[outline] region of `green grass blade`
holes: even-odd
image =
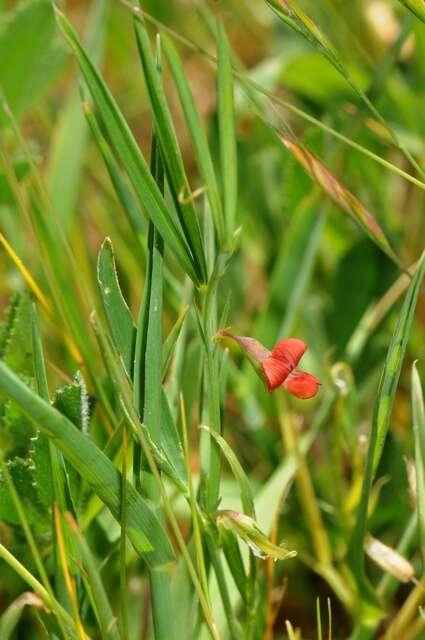
[[[421,382],[415,362],[412,367],[411,380],[412,421],[413,427],[415,457],[416,479],[416,498],[420,539],[420,543],[423,561],[425,561],[425,466],[425,415],[424,400]]]
[[[228,244],[235,230],[237,198],[237,184],[238,178],[235,121],[233,98],[233,80],[229,45],[223,24],[219,22],[217,30],[218,65],[217,92],[220,153],[220,161],[225,223],[227,240]]]
[[[59,217],[64,228],[68,229],[76,207],[80,188],[87,138],[87,127],[81,109],[78,88],[74,88],[69,98],[55,128],[55,135],[52,148],[50,150],[50,157],[48,177],[48,189],[53,206]],[[102,55],[106,21],[105,19],[107,0],[96,0],[92,5],[87,30],[86,43],[87,51],[92,60],[97,64]]]
[[[163,380],[166,375],[173,356],[174,351],[185,322],[189,309],[189,305],[184,305],[180,311],[177,320],[169,332],[165,341],[164,342],[162,350],[162,374]]]
[[[185,171],[182,157],[161,81],[151,49],[148,34],[143,21],[139,19],[134,21],[136,36],[154,121],[155,134],[157,135],[174,201],[179,218],[187,243],[190,248],[199,272],[205,282],[207,277],[206,262],[199,223],[193,203],[187,196],[191,194]]]
[[[240,463],[235,454],[224,438],[206,426],[202,426],[201,428],[207,431],[212,436],[219,446],[225,457],[238,483],[240,491],[241,501],[243,507],[244,513],[255,519],[255,514],[254,499],[248,479]]]
[[[163,198],[150,172],[147,164],[124,118],[105,83],[91,62],[79,41],[75,32],[63,14],[56,10],[57,21],[66,38],[75,52],[80,68],[98,110],[108,136],[130,178],[136,193],[147,214],[152,220],[165,242],[173,249],[174,253],[182,268],[196,284],[200,284],[204,277],[195,263],[187,243],[171,217]]]
[[[69,614],[53,596],[51,596],[41,583],[21,564],[14,555],[10,553],[6,547],[0,543],[0,558],[6,562],[33,590],[42,600],[45,605],[60,619],[70,628],[67,630],[71,638],[75,638],[73,631],[73,620]]]
[[[184,68],[180,58],[170,38],[165,35],[161,35],[161,40],[179,96],[192,142],[204,187],[206,188],[206,193],[214,220],[215,227],[220,246],[224,245],[224,227],[223,214],[218,185],[209,147],[205,131],[189,84],[187,80]]]
[[[84,570],[83,577],[89,587],[87,590],[102,633],[102,637],[106,640],[119,640],[121,638],[116,620],[107,597],[97,563],[85,538],[72,518],[67,513],[67,519],[71,529],[74,534],[78,549],[81,555],[81,559]]]
[[[14,5],[15,9],[2,19],[0,25],[0,58],[2,62],[0,70],[0,87],[14,113],[18,116],[23,115],[34,103],[46,89],[49,83],[66,58],[66,52],[55,43],[55,28],[52,4],[49,0],[31,0]],[[2,113],[0,112],[0,127],[7,123]]]
[[[146,226],[145,221],[141,214],[141,209],[133,193],[125,181],[120,168],[109,145],[103,136],[96,118],[87,101],[83,98],[82,104],[84,113],[92,134],[102,157],[118,199],[121,204],[128,221],[130,227],[135,237],[139,244],[144,245],[146,238]]]
[[[364,562],[363,543],[366,533],[368,508],[372,485],[383,450],[389,426],[392,408],[411,327],[413,321],[417,298],[425,272],[425,252],[419,263],[406,295],[387,355],[378,391],[374,412],[363,484],[361,500],[354,529],[348,551],[348,561],[354,573],[360,581],[364,581]]]
[[[423,22],[425,22],[425,4],[424,0],[399,0],[399,2],[409,9],[413,14]]]
[[[98,256],[97,271],[99,287],[105,313],[108,323],[110,331],[118,351],[122,359],[124,367],[130,379],[132,378],[134,352],[136,333],[132,315],[122,294],[119,283],[116,269],[112,243],[109,238],[105,238]]]
[[[156,445],[161,441],[162,429],[162,388],[161,384],[162,370],[163,306],[163,260],[164,242],[151,222],[148,233],[148,246],[145,289],[139,315],[136,340],[134,375],[134,407],[144,425],[151,440]],[[163,571],[151,570],[149,575],[152,603],[152,612],[155,640],[166,640],[173,635],[173,604],[171,593],[169,576]],[[151,171],[160,191],[164,193],[164,168],[159,143],[154,134],[151,149]],[[156,491],[148,489],[148,496],[154,500]],[[139,475],[142,470],[136,467],[134,471]],[[137,465],[139,455],[134,459]]]
[[[120,513],[121,475],[111,462],[91,440],[83,435],[71,422],[38,396],[1,362],[0,365],[0,388],[16,402],[45,435],[51,439],[85,481],[110,509],[114,517],[119,521]],[[135,490],[129,482],[127,487],[128,503],[128,535],[136,550],[150,566],[164,565],[173,560],[174,554],[167,536],[152,510]]]

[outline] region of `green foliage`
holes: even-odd
[[[423,122],[424,36],[420,2],[380,3],[280,0],[216,3],[118,2],[69,3],[58,8],[46,0],[0,3],[0,85],[8,100],[1,109],[0,180],[1,307],[8,308],[0,328],[0,637],[176,640],[283,640],[302,637],[368,639],[386,636],[420,640],[425,626],[422,618],[425,527],[423,369],[424,355],[424,130]],[[285,385],[270,394],[240,354],[215,338],[225,330],[264,343],[259,372],[289,369]],[[282,345],[269,356],[277,342],[290,336],[305,341],[307,349],[295,372],[285,359]],[[304,367],[322,383],[313,399],[295,397]],[[60,72],[68,42],[70,66]],[[323,604],[329,595],[328,622]]]
[[[55,21],[52,6],[49,0],[28,0],[19,4],[16,10],[3,18],[0,30],[0,58],[2,62],[0,73],[0,87],[10,107],[15,115],[21,115],[29,109],[42,92],[46,90],[52,78],[59,70],[65,60],[65,52],[62,44],[57,44],[54,39],[55,31]],[[4,125],[4,118],[0,115],[0,124]]]

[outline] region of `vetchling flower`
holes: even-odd
[[[301,399],[307,399],[315,396],[321,383],[316,377],[311,374],[295,368],[307,349],[306,343],[297,338],[290,338],[279,341],[271,351],[258,341],[249,337],[236,335],[222,329],[217,335],[215,339],[220,340],[228,338],[237,342],[253,366],[264,382],[269,392],[271,392],[282,385],[287,391]]]

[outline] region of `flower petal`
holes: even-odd
[[[282,385],[292,370],[293,367],[287,361],[271,356],[263,360],[262,367],[267,388],[269,392],[270,392]]]
[[[235,340],[241,347],[248,357],[257,362],[262,363],[264,359],[270,356],[271,352],[258,341],[249,337],[236,335],[222,329],[217,335],[217,338],[229,338]]]
[[[283,386],[287,391],[301,399],[308,399],[313,397],[317,394],[319,386],[321,385],[320,381],[314,376],[312,374],[298,370],[296,370],[289,374],[283,384]]]
[[[290,338],[279,341],[272,350],[272,356],[280,360],[286,361],[291,368],[291,370],[294,369],[307,349],[307,344],[303,341],[297,338]]]

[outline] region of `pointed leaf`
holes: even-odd
[[[62,13],[56,10],[57,21],[65,36],[75,52],[80,68],[98,110],[109,139],[129,176],[140,202],[165,241],[169,244],[181,266],[196,284],[201,284],[203,277],[195,262],[185,239],[173,220],[161,194],[150,172],[147,164],[124,118],[105,83],[91,62],[73,29]]]
[[[233,80],[229,46],[223,24],[219,22],[217,32],[218,64],[217,90],[220,155],[221,176],[223,195],[225,224],[228,243],[234,232],[235,228],[237,197],[237,158],[235,124],[235,119],[233,99]]]
[[[186,241],[190,248],[196,264],[205,282],[206,279],[206,263],[198,218],[192,201],[186,198],[189,193],[189,188],[182,157],[176,134],[167,103],[160,76],[151,49],[148,35],[143,20],[138,16],[134,22],[137,41],[153,116],[155,134],[158,139],[167,173],[168,180],[173,196],[175,205]]]
[[[121,291],[117,274],[112,244],[110,239],[106,238],[103,243],[99,254],[97,267],[98,281],[104,309],[110,331],[118,351],[122,358],[123,364],[129,378],[132,377],[136,331],[131,313]]]
[[[425,271],[425,252],[424,252],[408,289],[388,351],[378,390],[370,436],[366,467],[363,483],[361,500],[357,516],[357,520],[352,536],[348,552],[348,560],[353,571],[365,588],[365,596],[369,597],[367,584],[364,572],[364,565],[363,544],[366,534],[368,510],[373,480],[381,457],[388,431],[392,408],[408,340],[414,316],[417,299]]]
[[[217,234],[220,241],[224,242],[224,230],[223,213],[219,193],[218,186],[207,138],[197,107],[180,58],[170,38],[162,33],[161,40],[179,96],[182,107],[186,120],[203,183],[211,209]]]

